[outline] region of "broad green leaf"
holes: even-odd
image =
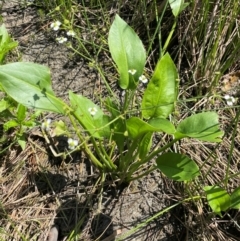
[[[6,54],[13,49],[18,46],[18,42],[12,40],[12,39],[8,33],[6,28],[4,24],[2,24],[2,26],[0,28],[0,63],[2,63],[4,59]]]
[[[70,91],[69,94],[69,98],[72,106],[73,112],[73,113],[80,123],[84,128],[86,130],[94,137],[98,138],[107,137],[110,135],[110,126],[108,125],[109,121],[109,117],[105,115],[104,114],[102,110],[90,100],[83,96],[74,94],[74,93]],[[95,113],[91,115],[90,110],[94,110]]]
[[[137,117],[132,117],[128,119],[127,118],[126,125],[129,137],[133,139],[135,139],[141,136],[146,133],[151,132],[157,131],[156,130],[156,128],[151,126],[147,123]]]
[[[171,180],[180,181],[188,181],[193,179],[200,174],[199,169],[196,163],[188,157],[177,153],[165,153],[160,156],[156,159],[157,166],[167,177],[173,179]]]
[[[26,120],[22,122],[22,125],[26,127],[33,127],[37,125],[38,124],[39,126],[39,123],[37,123],[33,120],[26,121]]]
[[[177,96],[177,91],[178,87],[177,80],[178,76],[176,68],[169,54],[165,54],[158,62],[153,75],[144,93],[142,104],[142,113],[143,117],[147,119],[154,118],[167,118],[169,114],[173,111],[174,106]]]
[[[9,37],[7,30],[5,26],[5,24],[2,24],[0,28],[0,48],[8,41]]]
[[[151,125],[151,123],[144,122],[144,121],[137,117],[130,117],[126,122],[127,129],[129,136],[133,139],[135,139],[149,132],[156,132],[154,131],[161,132],[167,130],[167,131],[171,131],[172,126],[170,125],[171,123],[167,121],[166,122],[161,120],[162,119],[155,120],[154,125]],[[159,122],[159,124],[155,124],[158,122]]]
[[[26,107],[21,104],[18,105],[17,114],[17,119],[20,124],[26,117]]]
[[[214,213],[218,214],[218,215],[222,216],[221,212],[224,211],[225,211],[230,208],[231,204],[231,201],[230,196],[223,188],[216,186],[205,186],[204,188],[205,194],[206,192],[208,202],[210,206]]]
[[[177,133],[176,131],[175,136],[178,140],[184,137],[189,137],[198,139],[203,141],[216,142],[221,142],[221,137],[223,136],[223,132],[219,129],[218,115],[214,112],[205,112],[197,114],[196,114],[189,117],[185,119],[179,124],[177,128]]]
[[[239,211],[240,207],[240,187],[239,187],[235,189],[231,195],[231,208],[236,209],[238,209]]]
[[[16,120],[12,119],[12,120],[5,122],[3,126],[5,131],[9,130],[9,129],[14,127],[19,126],[19,124]]]
[[[146,54],[145,50],[141,41],[137,35],[131,27],[123,20],[117,15],[116,16],[111,26],[109,33],[108,42],[111,55],[113,59],[117,66],[118,71],[120,75],[119,85],[123,89],[132,89],[136,88],[136,85],[138,81],[138,77],[142,75],[145,64],[146,58]],[[128,71],[133,69],[137,71],[133,76],[128,73]]]
[[[38,64],[22,62],[13,63],[0,66],[0,84],[3,88],[6,93],[15,100],[25,106],[29,108],[33,108],[40,109],[46,111],[50,111],[58,113],[64,113],[64,108],[65,104],[60,99],[56,97],[51,87],[50,72],[48,68],[44,66]]]
[[[188,3],[184,3],[184,0],[168,0],[169,3],[172,10],[174,16],[176,17],[190,4]]]
[[[149,132],[147,133],[143,136],[141,140],[138,148],[139,158],[141,161],[144,157],[145,158],[149,151],[152,145],[152,141],[153,133]]]
[[[177,131],[176,130],[174,126],[169,120],[161,118],[154,118],[156,119],[151,119],[149,122],[150,125],[155,127],[156,128],[157,128],[168,134],[173,134]]]

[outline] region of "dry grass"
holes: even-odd
[[[57,225],[61,226],[61,235],[69,234],[71,230],[75,230],[77,234],[81,233],[79,229],[83,222],[89,210],[91,200],[93,193],[90,180],[86,188],[84,184],[87,180],[86,172],[82,163],[76,160],[80,157],[74,156],[75,161],[73,164],[71,160],[62,160],[51,155],[47,147],[42,140],[33,135],[29,139],[27,148],[23,151],[16,152],[13,146],[8,155],[2,156],[0,184],[1,182],[1,208],[0,212],[1,218],[1,227],[5,227],[0,231],[0,240],[47,240],[50,229],[53,225]],[[81,240],[87,240],[88,231],[84,236],[84,229]],[[95,177],[88,177],[93,181]]]

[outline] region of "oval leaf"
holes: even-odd
[[[199,169],[196,163],[188,157],[177,153],[165,153],[160,156],[156,159],[157,166],[167,177],[173,179],[171,180],[180,181],[186,181],[190,180],[194,178],[200,174]]]
[[[156,119],[151,119],[149,122],[150,125],[155,127],[156,128],[157,128],[168,134],[173,134],[177,131],[176,130],[174,126],[169,120],[161,118],[154,118]]]
[[[151,126],[147,123],[140,119],[136,117],[131,117],[126,121],[126,125],[129,136],[133,139],[135,139],[148,132],[153,132],[157,130],[157,128]]]
[[[153,75],[148,85],[143,97],[142,106],[142,113],[143,117],[147,119],[152,118],[167,118],[169,114],[173,111],[174,106],[177,96],[177,88],[178,90],[177,81],[178,76],[176,68],[169,54],[166,54],[161,58],[156,67]]]
[[[205,194],[206,192],[208,202],[210,206],[214,213],[218,214],[218,215],[222,216],[221,212],[224,211],[225,211],[230,207],[231,203],[230,195],[222,188],[217,186],[205,186],[204,188]]]
[[[29,108],[35,108],[40,109],[46,111],[50,111],[58,113],[64,113],[64,109],[65,103],[58,99],[55,95],[51,87],[50,72],[48,68],[44,66],[38,64],[22,62],[13,63],[0,66],[0,83],[6,93],[15,100],[25,106]]]
[[[117,15],[116,15],[115,19],[112,24],[109,33],[108,42],[111,54],[113,59],[117,66],[118,71],[120,75],[119,85],[123,89],[131,88],[131,89],[136,87],[136,84],[140,75],[142,75],[145,64],[146,58],[146,54],[145,50],[141,41],[137,35],[131,27],[123,20]],[[136,72],[133,79],[131,75],[130,77],[128,71],[133,69],[137,71]]]
[[[138,148],[139,158],[141,160],[145,158],[149,151],[152,145],[152,139],[153,133],[146,133],[141,140]]]
[[[73,113],[77,118],[80,123],[84,128],[86,130],[93,136],[97,138],[108,137],[110,134],[110,126],[108,125],[109,121],[108,116],[104,115],[103,111],[96,105],[90,100],[83,96],[74,94],[74,93],[70,91],[69,94],[69,98],[73,109]],[[90,110],[91,109],[94,111],[91,115]]]
[[[162,119],[157,119],[153,120],[148,123],[144,121],[137,117],[130,117],[126,122],[127,129],[129,136],[133,139],[140,137],[140,136],[149,132],[156,132],[154,131],[161,132],[163,131],[167,133],[170,132],[174,132],[175,130],[174,126],[168,120]]]
[[[217,113],[213,112],[203,112],[205,113],[201,113],[193,115],[185,119],[179,124],[177,128],[177,132],[175,134],[176,139],[180,139],[184,137],[190,137],[205,141],[214,142],[220,142],[223,135],[223,133],[219,128],[218,116]]]

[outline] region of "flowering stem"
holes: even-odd
[[[97,159],[89,148],[85,140],[84,141],[84,137],[81,134],[78,127],[77,126],[74,120],[73,115],[79,122],[80,124],[81,122],[76,115],[75,116],[73,111],[72,115],[70,114],[68,114],[68,116],[77,134],[79,139],[83,144],[83,148],[85,152],[89,157],[91,160],[95,165],[97,167],[102,169],[103,167],[102,163],[97,160],[99,159]]]
[[[129,93],[128,90],[126,90],[125,95],[123,109],[122,113],[123,112],[124,113],[127,109],[129,103],[127,102],[129,102],[128,97],[129,97]]]
[[[151,154],[141,161],[136,164],[138,164],[136,168],[135,166],[135,170],[137,170],[137,168],[145,163],[146,163],[152,159],[158,154],[159,154],[159,153],[164,151],[170,147],[180,139],[175,139],[173,140],[163,147],[152,152]]]
[[[68,46],[72,51],[76,53],[85,58],[91,62],[93,60],[89,58],[81,53],[75,49],[70,45],[71,46]],[[81,44],[81,48],[82,46],[84,50],[89,54],[85,47],[82,45],[81,41],[79,41]]]
[[[107,154],[105,149],[103,145],[102,146],[102,142],[100,142],[100,148],[104,156],[104,160],[106,164],[107,162],[110,167],[112,171],[113,169],[116,170],[117,168],[113,163],[111,159],[110,155]]]
[[[97,153],[97,154],[101,160],[103,164],[109,168],[107,169],[113,170],[111,169],[115,169],[117,168],[113,165],[112,167],[111,163],[111,159],[110,161],[109,157],[105,151],[103,151],[104,149],[105,148],[101,148],[101,143],[101,142],[100,140],[99,145],[97,144],[95,139],[93,138],[95,137],[91,137],[91,139],[90,139],[94,146],[95,150]]]
[[[129,166],[131,161],[135,161],[133,159],[133,154],[137,147],[139,143],[139,140],[137,139],[135,139],[131,144],[130,148],[128,149],[127,153],[124,157],[123,156],[124,160],[122,160],[124,169],[125,172]],[[137,154],[138,156],[138,153]]]
[[[145,163],[149,161],[159,153],[164,151],[170,147],[175,143],[178,141],[179,141],[179,139],[175,139],[173,140],[163,147],[159,149],[157,149],[157,150],[153,152],[148,156],[144,159],[143,160],[142,162]]]

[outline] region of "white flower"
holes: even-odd
[[[65,37],[60,37],[56,38],[57,41],[62,44],[63,43],[67,41],[67,38]]]
[[[70,36],[74,37],[75,36],[75,32],[73,30],[69,30],[67,33],[68,36]]]
[[[43,130],[48,131],[50,130],[51,119],[46,119],[42,124],[41,126]]]
[[[121,94],[122,98],[123,97],[126,95],[126,91],[124,89]]]
[[[224,97],[225,101],[226,99],[227,105],[232,106],[236,101],[237,100],[233,97],[228,95],[225,95]]]
[[[88,110],[93,117],[97,112],[97,108],[95,107],[90,107]]]
[[[137,72],[136,71],[135,69],[131,69],[127,71],[129,72],[127,73],[131,73],[129,74],[133,75]]]
[[[76,140],[71,139],[73,138],[69,138],[68,141],[68,148],[71,150],[76,149],[74,148],[78,145],[78,141]]]
[[[145,84],[149,81],[148,80],[144,75],[142,75],[139,77],[139,81],[140,81]]]
[[[61,24],[61,22],[57,20],[58,21],[56,21],[52,23],[51,23],[50,27],[55,31],[59,30],[59,28]]]

